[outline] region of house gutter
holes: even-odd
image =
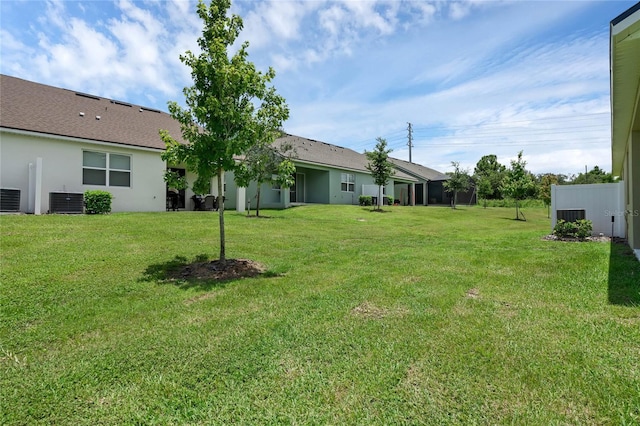
[[[294,158],[290,159],[296,163],[298,163],[310,166],[315,166],[315,168],[324,167],[339,171],[341,170],[362,173],[371,173],[365,169],[357,169],[353,168],[336,166],[323,163],[305,161]],[[392,176],[395,180],[399,180],[409,182],[417,182],[417,179],[411,179],[403,177]]]

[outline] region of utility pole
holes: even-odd
[[[585,184],[589,183],[588,182],[588,178],[587,165],[585,165]]]
[[[412,124],[410,123],[408,123],[408,144],[407,144],[409,148],[409,162],[412,163],[412,146],[413,148],[412,139]]]

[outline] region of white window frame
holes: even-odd
[[[355,174],[353,173],[341,173],[341,191],[344,192],[354,193],[355,191]]]
[[[132,156],[128,154],[104,152],[105,151],[83,150],[83,162],[82,166],[83,172],[82,184],[90,186],[103,186],[108,187],[131,188],[131,182]],[[106,155],[106,163],[105,167],[88,166],[84,164],[84,152],[102,155]],[[103,171],[105,175],[105,184],[90,183],[86,183],[84,177],[84,170],[96,170]],[[111,172],[124,173],[129,173],[129,185],[113,185],[110,181],[110,176]],[[115,155],[129,158],[129,169],[124,169],[111,167],[111,155]]]
[[[280,184],[276,182],[279,176],[276,174],[272,174],[271,178],[272,180],[272,185],[271,189],[274,190],[279,191],[281,190],[281,186]]]

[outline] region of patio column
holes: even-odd
[[[42,175],[43,159],[39,156],[34,163],[29,163],[29,184],[28,189],[27,212],[37,215],[41,215],[42,205]]]
[[[411,183],[410,186],[410,196],[409,203],[411,206],[415,206],[415,183]]]
[[[280,201],[283,207],[286,208],[290,207],[290,188],[286,187],[282,187],[280,190]]]
[[[429,190],[428,185],[429,187],[429,181],[425,181],[424,186],[424,205],[428,205],[430,204],[429,197]]]
[[[237,187],[236,194],[236,211],[241,213],[246,211],[245,205],[246,201],[246,188],[244,187]]]

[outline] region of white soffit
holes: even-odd
[[[627,142],[634,125],[634,118],[638,113],[638,101],[640,94],[640,8],[633,6],[637,9],[618,22],[612,21],[611,28],[611,102],[612,124],[612,163],[614,175],[621,172]],[[640,126],[636,121],[635,127]]]

